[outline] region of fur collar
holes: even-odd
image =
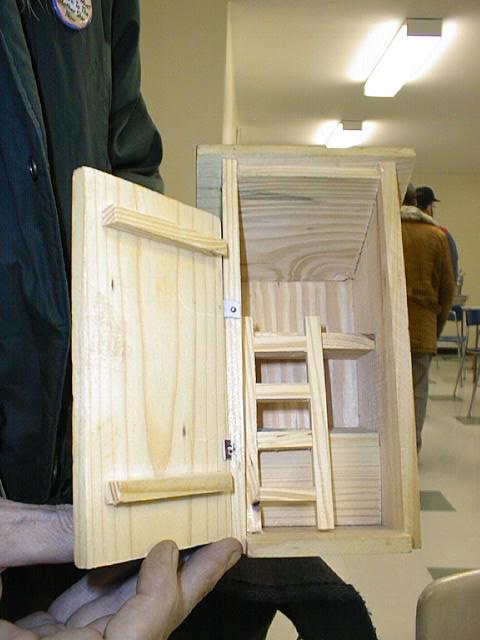
[[[401,219],[407,221],[417,221],[422,222],[436,226],[439,226],[437,222],[429,215],[423,212],[415,206],[403,205],[400,211],[401,215]]]

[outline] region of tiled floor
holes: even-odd
[[[439,491],[424,491],[420,490],[420,503],[422,511],[455,511],[455,509],[448,501],[443,494]]]
[[[430,391],[433,397],[429,403],[424,431],[423,446],[419,464],[422,511],[421,515],[423,544],[421,549],[410,554],[354,556],[335,556],[324,558],[343,579],[355,585],[365,599],[376,626],[379,640],[415,640],[415,611],[417,598],[425,586],[433,579],[464,570],[480,567],[480,425],[476,424],[463,424],[455,418],[466,414],[471,392],[471,373],[468,374],[466,387],[459,392],[465,399],[454,400],[451,395],[455,381],[456,367],[452,361],[440,360],[432,363],[430,374],[431,382]],[[296,640],[298,635],[290,622],[278,615],[268,635],[268,640]],[[473,407],[473,416],[480,416],[480,390]]]

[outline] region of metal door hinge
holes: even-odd
[[[231,440],[224,440],[223,443],[223,456],[225,461],[230,460],[232,459],[233,455],[235,452],[235,446],[232,442]]]
[[[240,301],[232,300],[224,300],[224,318],[228,318],[241,319],[242,315],[241,314],[241,305]]]

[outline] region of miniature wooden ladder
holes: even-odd
[[[253,533],[262,531],[260,503],[293,503],[316,502],[317,529],[322,530],[334,529],[334,516],[330,444],[328,428],[323,346],[322,341],[322,326],[318,317],[305,317],[305,336],[288,336],[276,335],[255,337],[252,318],[246,317],[244,321],[244,365],[246,442],[247,460],[247,532]],[[270,450],[291,450],[296,449],[312,449],[314,485],[301,488],[269,488],[260,486],[259,461],[259,452]],[[257,402],[290,400],[310,401],[310,430],[273,430],[258,433],[257,420]],[[306,354],[308,380],[307,384],[268,384],[256,383],[255,366],[255,354],[272,354],[279,359],[291,357],[302,353]]]

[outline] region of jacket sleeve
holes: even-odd
[[[455,241],[452,235],[447,231],[446,235],[449,247],[450,254],[452,263],[453,273],[454,278],[456,283],[458,276],[458,252]]]
[[[109,155],[114,175],[127,179],[157,191],[163,192],[163,182],[158,169],[162,156],[162,144],[160,135],[148,113],[146,106],[140,92],[140,74],[139,35],[140,21],[138,0],[114,0],[112,20],[112,98],[109,127]]]
[[[453,273],[452,264],[447,238],[443,236],[440,238],[441,244],[440,276],[439,297],[439,304],[441,308],[439,315],[437,317],[437,337],[439,337],[447,320],[451,309],[455,292],[455,281]]]

